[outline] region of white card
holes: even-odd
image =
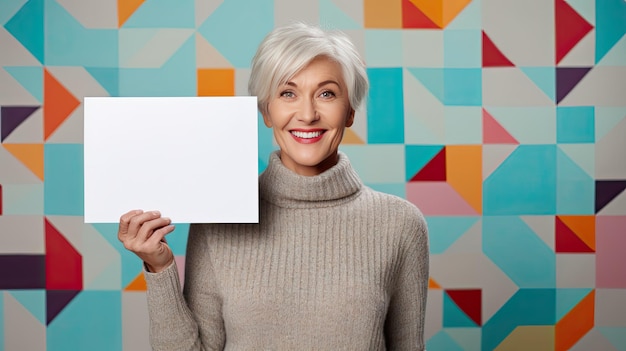
[[[258,223],[258,118],[256,97],[86,97],[84,101],[84,217],[86,223],[118,223],[121,215],[133,209],[159,210],[163,216],[171,218],[174,223]]]

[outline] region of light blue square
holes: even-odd
[[[444,30],[444,66],[447,68],[482,68],[482,32],[479,30]]]
[[[444,71],[444,102],[446,105],[457,106],[482,106],[482,69],[478,68],[446,68]]]
[[[44,187],[44,215],[59,215],[82,216],[84,212],[84,175],[83,144],[46,144],[44,148],[44,170],[45,174]]]
[[[576,106],[574,107],[557,107],[557,143],[591,143],[595,142],[595,129],[594,106]]]
[[[453,145],[482,144],[482,108],[478,106],[447,106],[444,108],[445,128],[445,145]]]
[[[367,101],[368,143],[372,144],[389,143],[404,143],[404,116],[403,73],[402,68],[371,68],[367,70],[370,83],[370,88],[369,97]]]
[[[403,65],[402,59],[403,57],[403,42],[402,31],[398,30],[374,29],[376,30],[366,30],[365,35],[365,59],[368,67],[398,67]]]

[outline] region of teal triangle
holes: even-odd
[[[5,65],[4,69],[14,78],[34,97],[40,102],[43,102],[43,67],[39,66],[20,66],[6,67]]]
[[[0,26],[3,25],[18,12],[21,7],[28,1],[26,0],[4,0],[0,2]]]
[[[434,216],[432,217],[428,217],[429,241],[429,246],[431,254],[442,254],[457,240],[471,228],[480,218],[475,216],[457,217],[447,216],[443,217],[439,216]]]
[[[406,168],[406,180],[408,181],[430,161],[432,160],[434,156],[442,150],[443,145],[406,145],[405,153],[406,163],[405,170]]]
[[[444,99],[444,70],[441,68],[407,68],[408,71],[419,81],[438,99],[443,103]]]
[[[29,0],[5,25],[6,30],[18,40],[40,63],[44,64],[44,0]]]
[[[482,331],[480,328],[446,328],[445,330],[448,335],[460,346],[465,350],[480,350]]]
[[[626,1],[622,0],[596,0],[596,56],[595,61],[597,64],[626,33],[626,5]]]
[[[131,59],[137,52],[144,48],[147,43],[155,37],[159,30],[158,28],[135,28],[129,29],[123,28],[119,30],[119,66],[123,68],[127,61]]]
[[[46,297],[45,290],[17,290],[13,291],[8,292],[37,319],[42,325],[46,325]]]
[[[443,298],[443,327],[478,327],[474,321],[469,318],[466,313],[462,311],[454,301],[444,291]]]
[[[109,265],[103,270],[102,270],[98,276],[85,284],[84,290],[110,290],[114,289],[119,290],[124,289],[121,283],[121,279],[120,270],[121,272],[120,262],[116,260]]]
[[[110,68],[88,67],[85,68],[92,77],[108,92],[110,96],[119,96],[119,68]]]
[[[446,331],[441,330],[429,339],[426,343],[426,350],[436,350],[457,351],[463,351],[464,349],[458,344],[448,335]]]
[[[584,288],[563,288],[559,289],[556,289],[556,318],[557,322],[559,321],[570,311],[586,296],[592,291],[592,289]]]
[[[129,18],[124,24],[122,28],[195,28],[195,0],[150,0],[143,3]]]
[[[556,75],[554,67],[519,67],[533,83],[553,101],[555,101],[556,95]]]
[[[626,60],[626,34],[615,44],[597,64],[597,66],[619,66],[617,67],[624,66]]]
[[[574,10],[588,22],[592,25],[595,25],[595,1],[585,0],[565,0]]]
[[[587,173],[588,176],[593,178],[595,173],[595,149],[593,144],[589,143],[585,144],[579,143],[572,143],[570,144],[558,144],[558,148],[578,166]]]
[[[344,30],[359,29],[363,27],[339,8],[330,0],[320,0],[320,20],[330,25],[331,28],[335,28]]]
[[[595,328],[619,351],[626,351],[626,327],[622,326],[618,327],[604,327],[596,326]]]

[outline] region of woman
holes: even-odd
[[[260,224],[193,224],[188,237],[184,291],[180,289],[173,253],[162,238],[174,229],[168,219],[155,212],[131,211],[121,217],[119,239],[145,262],[152,346],[156,350],[195,350],[216,349],[249,350],[380,350],[384,349],[419,350],[424,349],[423,330],[428,278],[428,249],[426,224],[420,210],[403,199],[374,191],[363,185],[344,154],[338,151],[345,128],[352,125],[356,109],[367,93],[368,83],[363,63],[351,42],[343,35],[300,24],[275,29],[262,42],[253,60],[249,88],[250,94],[258,96],[259,107],[266,125],[272,129],[280,150],[270,155],[269,166],[259,177],[260,197]]]

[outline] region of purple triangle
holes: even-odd
[[[0,108],[1,126],[0,137],[0,141],[4,141],[12,132],[30,116],[37,110],[41,107],[39,106],[3,106]]]
[[[626,180],[597,180],[595,188],[596,188],[595,201],[595,212],[597,213],[601,210],[621,193],[626,189]]]
[[[583,78],[591,69],[591,67],[556,67],[556,94],[557,104],[570,93],[573,89]]]
[[[46,293],[46,297],[47,325],[49,325],[54,319],[80,292],[79,290],[47,290]]]

